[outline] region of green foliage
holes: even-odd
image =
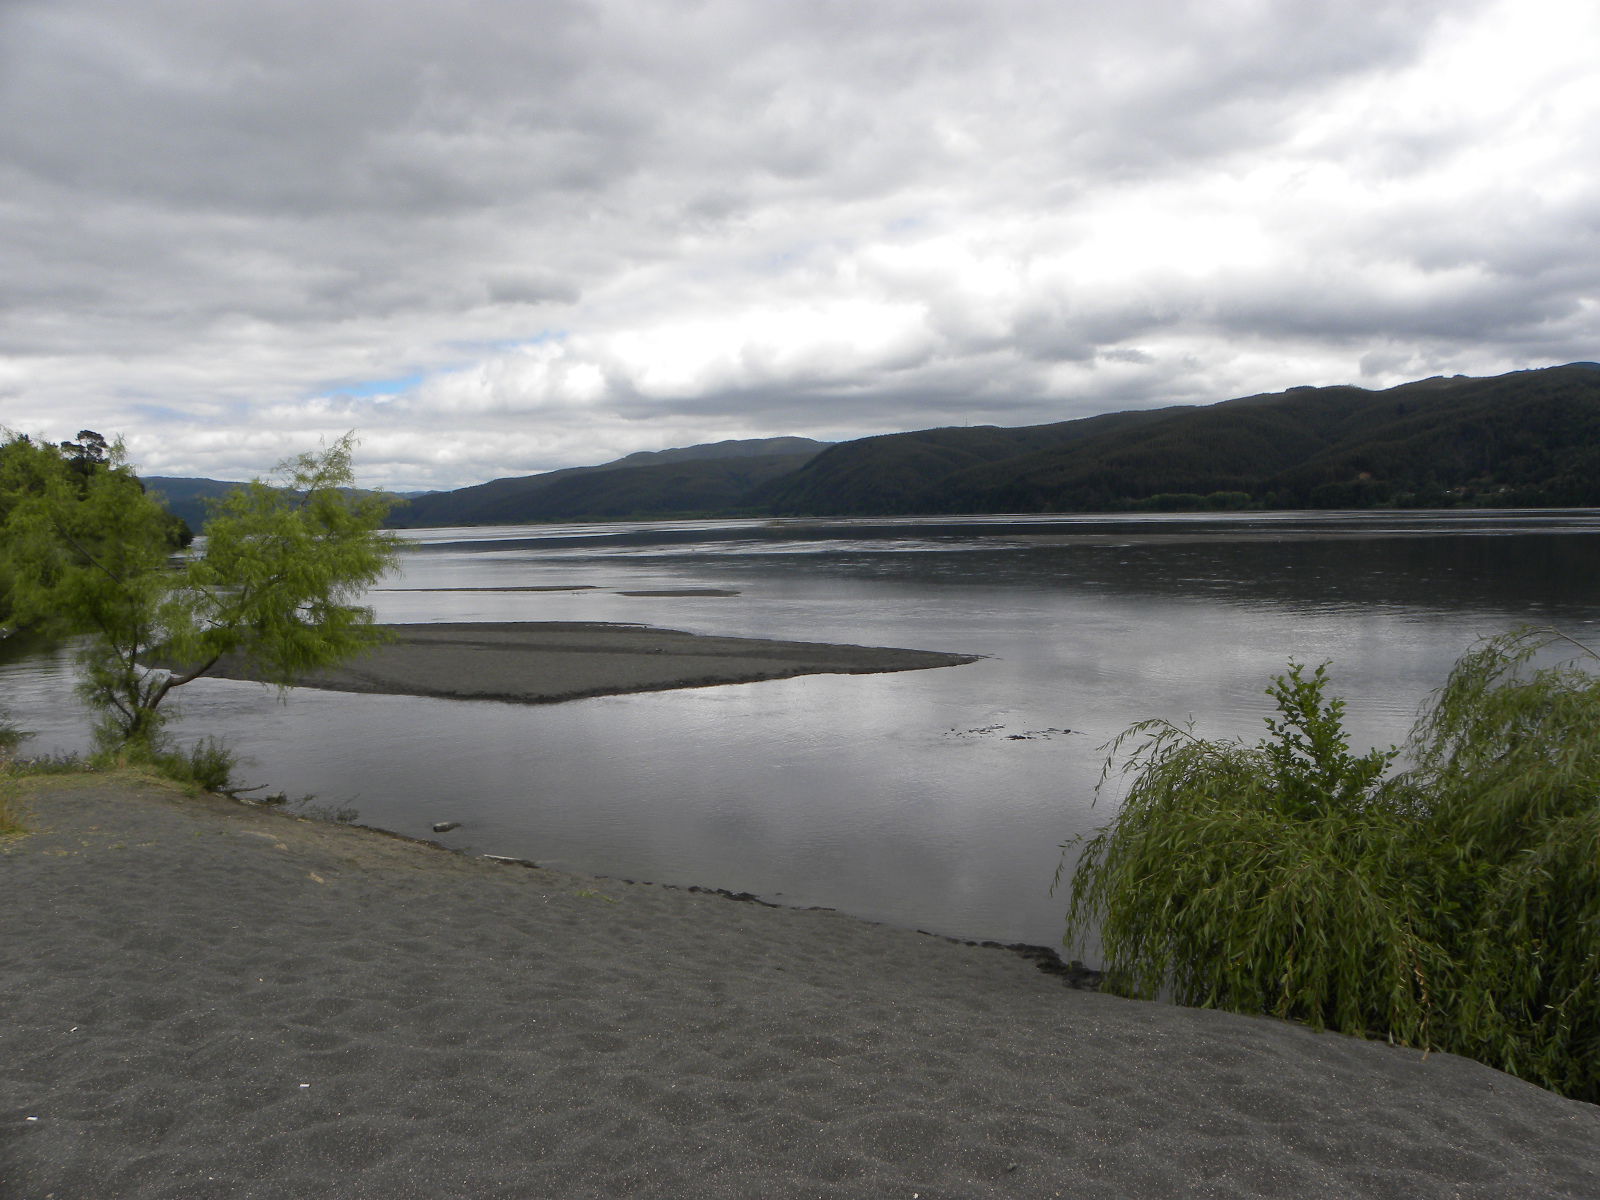
[[[95,771],[94,766],[82,755],[75,753],[54,753],[17,759],[12,762],[13,773],[18,776],[44,776],[77,774]]]
[[[391,536],[378,530],[387,506],[383,499],[351,493],[351,438],[346,436],[321,454],[304,454],[283,465],[282,485],[246,484],[219,503],[202,553],[177,562],[173,520],[127,468],[120,443],[100,449],[69,443],[68,450],[15,437],[0,449],[0,575],[6,586],[11,620],[52,634],[84,634],[82,693],[102,714],[98,743],[150,762],[169,752],[162,741],[160,705],[170,691],[206,673],[226,654],[245,655],[276,683],[287,685],[301,672],[340,661],[375,641],[370,610],[352,602],[388,568],[394,549]]]
[[[1319,665],[1308,679],[1301,664],[1290,662],[1287,675],[1276,677],[1266,693],[1275,700],[1280,717],[1264,719],[1271,737],[1259,743],[1267,763],[1269,793],[1287,817],[1306,818],[1346,811],[1357,812],[1368,806],[1371,792],[1399,751],[1374,749],[1361,757],[1351,756],[1343,729],[1344,700],[1338,698],[1326,699],[1327,664]]]
[[[1326,699],[1324,667],[1308,675],[1296,664],[1269,689],[1279,709],[1261,742],[1209,741],[1163,721],[1141,722],[1113,742],[1106,772],[1131,778],[1122,808],[1107,827],[1064,848],[1082,850],[1071,883],[1067,942],[1099,928],[1109,988],[1146,998],[1168,990],[1179,1003],[1270,1014],[1337,1030],[1464,1054],[1579,1099],[1600,1100],[1600,678],[1572,662],[1536,668],[1556,638],[1526,631],[1490,640],[1463,657],[1412,732],[1407,748],[1411,769],[1385,777],[1396,750],[1351,755],[1342,729],[1342,702]]]
[[[1340,709],[1323,700],[1324,667],[1307,677],[1297,664],[1271,688],[1281,716],[1268,724],[1276,738],[1251,745],[1203,740],[1165,721],[1136,724],[1114,742],[1107,772],[1117,763],[1135,778],[1117,818],[1086,844],[1073,884],[1068,937],[1098,922],[1110,988],[1136,995],[1155,995],[1168,986],[1182,1003],[1256,1011],[1347,1029],[1405,1027],[1417,950],[1407,930],[1421,902],[1403,865],[1389,862],[1398,817],[1378,803],[1378,779],[1394,752],[1350,756],[1339,725]]]
[[[346,436],[320,455],[305,453],[284,464],[278,487],[257,480],[230,493],[215,506],[206,527],[205,552],[188,563],[182,587],[174,592],[183,617],[169,628],[162,654],[175,662],[208,669],[224,654],[242,653],[276,683],[288,684],[304,672],[344,660],[375,642],[371,610],[352,602],[389,569],[395,548],[393,536],[378,530],[390,504],[381,495],[352,493],[352,439]]]
[[[18,790],[10,760],[0,761],[0,839],[22,832],[24,828],[18,802]]]
[[[125,464],[120,443],[108,449],[103,459],[90,463],[69,458],[62,448],[16,436],[0,447],[0,589],[1,618],[49,635],[94,628],[111,615],[86,599],[98,590],[118,593],[107,602],[112,606],[136,604],[149,597],[130,596],[119,582],[157,574],[175,546],[168,536],[170,525]]]
[[[68,458],[62,448],[18,438],[8,443],[0,460],[0,532],[10,620],[47,635],[87,634],[94,652],[85,654],[86,692],[101,707],[113,706],[133,737],[147,732],[138,717],[146,695],[145,673],[134,660],[138,651],[154,643],[167,616],[170,587],[168,560],[175,549],[166,515],[125,464],[120,442],[96,460]]]
[[[162,774],[186,787],[214,793],[229,793],[232,789],[234,772],[238,764],[238,756],[219,739],[207,737],[200,740],[187,750],[160,750],[153,756],[152,765]]]
[[[10,761],[23,741],[31,735],[13,724],[5,710],[0,709],[0,761]]]
[[[18,790],[15,778],[14,756],[17,748],[27,735],[14,726],[0,712],[0,838],[21,832],[23,827],[18,804]]]
[[[1448,1002],[1455,1036],[1447,1047],[1585,1100],[1600,1101],[1600,677],[1575,660],[1534,667],[1556,639],[1529,631],[1498,640],[1460,661],[1413,735],[1411,788],[1429,799],[1429,825],[1442,846],[1441,920],[1461,961]]]

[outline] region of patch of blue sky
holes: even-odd
[[[531,335],[512,338],[457,341],[448,344],[453,352],[478,355],[499,353],[554,342],[564,341],[569,335],[569,331],[564,329],[547,329]]]
[[[402,376],[339,385],[328,388],[324,394],[332,396],[347,396],[357,398],[369,398],[395,395],[413,388],[423,380],[424,375],[420,372]]]
[[[919,233],[930,226],[929,218],[924,214],[899,216],[887,222],[884,230],[892,235]]]
[[[181,410],[167,405],[152,403],[135,403],[130,406],[130,410],[141,422],[164,423],[191,422],[194,418],[194,413]]]
[[[316,391],[317,395],[350,397],[356,399],[379,399],[394,396],[413,389],[431,375],[447,373],[467,364],[462,363],[455,367],[444,366],[428,371],[416,371],[406,375],[362,381],[325,384]],[[568,335],[567,329],[540,330],[532,335],[513,338],[476,340],[451,342],[447,345],[451,353],[468,359],[512,351],[526,347],[564,340]]]

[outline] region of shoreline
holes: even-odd
[[[352,692],[541,704],[601,696],[783,679],[810,674],[870,674],[967,665],[981,656],[894,648],[702,635],[644,625],[590,622],[382,624],[393,639],[340,666],[304,675],[293,686]],[[223,659],[209,677],[260,681],[261,675],[240,659]]]
[[[1452,1055],[1420,1053],[1274,1021],[1074,991],[1018,956],[829,913],[731,902],[718,894],[505,866],[372,831],[317,822],[123,775],[23,779],[31,835],[0,842],[0,871],[15,902],[0,907],[0,1194],[130,1200],[159,1197],[707,1196],[946,1197],[1580,1197],[1600,1194],[1600,1111]]]

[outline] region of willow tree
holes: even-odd
[[[389,501],[353,490],[351,435],[319,453],[305,453],[282,464],[275,484],[258,480],[235,489],[215,505],[201,550],[180,559],[171,516],[134,476],[119,441],[88,457],[79,445],[54,446],[15,436],[0,448],[0,569],[11,623],[49,633],[82,635],[83,697],[102,714],[96,737],[104,749],[154,750],[159,742],[163,702],[173,690],[202,677],[228,655],[243,657],[268,681],[287,686],[303,672],[336,663],[372,645],[379,637],[370,609],[355,602],[391,565],[395,543],[380,527]]]
[[[1464,1054],[1578,1099],[1600,1102],[1600,667],[1590,650],[1561,661],[1562,636],[1529,629],[1490,639],[1463,656],[1422,713],[1405,748],[1408,769],[1388,773],[1400,754],[1393,749],[1351,754],[1342,722],[1343,702],[1325,697],[1326,671],[1292,667],[1268,689],[1279,710],[1262,741],[1208,740],[1164,721],[1141,722],[1114,742],[1106,773],[1131,779],[1117,814],[1102,831],[1067,844],[1074,853],[1067,940],[1074,945],[1098,929],[1110,989],[1143,998],[1169,992],[1178,1003],[1276,1015],[1327,1028]]]

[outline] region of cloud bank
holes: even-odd
[[[1480,374],[1600,356],[1599,9],[1581,0],[1401,0],[1375,9],[1331,0],[1092,3],[926,0],[665,3],[654,0],[322,0],[0,0],[0,425],[64,438],[84,426],[123,436],[144,472],[240,479],[353,427],[365,482],[404,488],[447,487],[701,441],[795,433],[830,439],[943,424],[1024,424],[1326,382],[1383,386],[1434,373]]]

